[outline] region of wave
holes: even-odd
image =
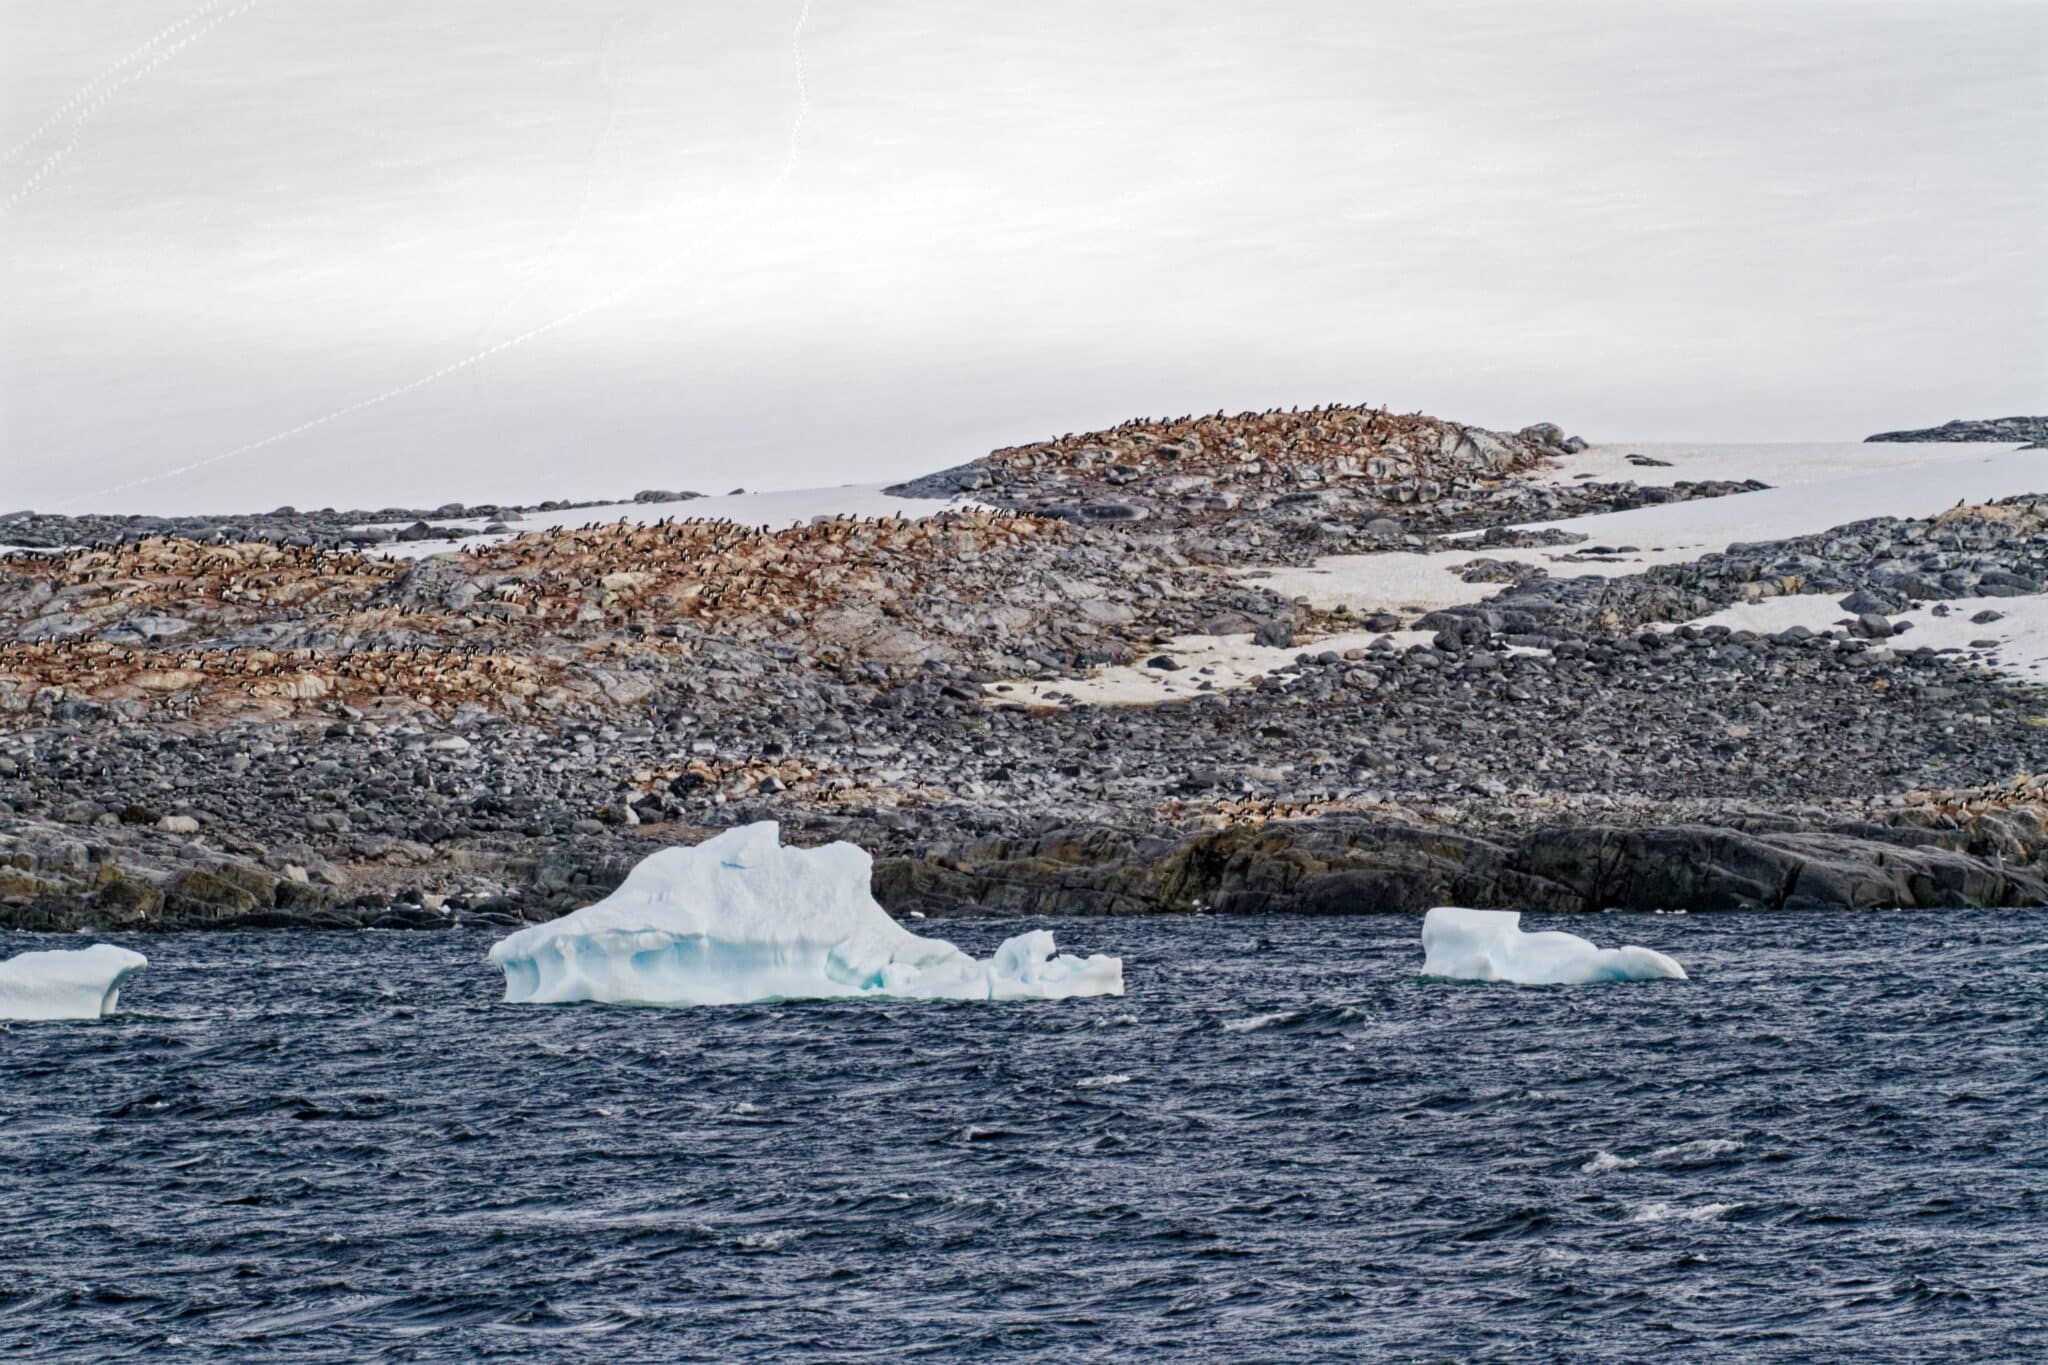
[[[1705,1222],[1718,1220],[1742,1207],[1739,1202],[1715,1203],[1686,1206],[1663,1202],[1651,1202],[1638,1207],[1629,1222],[1633,1224],[1645,1224],[1669,1221]]]

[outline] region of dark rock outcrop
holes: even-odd
[[[1318,914],[1419,913],[1435,903],[1541,911],[1807,909],[2048,904],[2048,824],[2036,810],[1978,816],[1939,832],[1903,824],[1801,827],[1557,825],[1502,836],[1341,818],[1235,827],[1175,842],[1133,837],[1110,830],[1065,831],[1035,839],[986,841],[959,858],[892,858],[876,864],[875,893],[894,913],[1058,915],[1172,914],[1193,912]]]
[[[2015,416],[1996,419],[1953,420],[1936,427],[1878,433],[1865,438],[1866,443],[1991,442],[2015,442],[2038,445],[2048,440],[2048,416]]]

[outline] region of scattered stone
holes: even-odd
[[[1254,630],[1253,641],[1257,646],[1272,648],[1286,648],[1294,645],[1296,637],[1293,627],[1283,620],[1273,619],[1260,622]]]

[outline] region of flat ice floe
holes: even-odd
[[[1052,934],[1040,930],[1008,939],[986,960],[975,959],[948,942],[913,935],[893,921],[870,893],[872,860],[864,850],[844,842],[808,849],[781,846],[776,822],[760,822],[719,835],[697,846],[663,849],[640,862],[612,896],[553,922],[519,931],[493,946],[488,958],[505,972],[508,1003],[608,1002],[659,1005],[715,1005],[778,999],[877,997],[970,1000],[1054,999],[1124,993],[1120,959],[1095,954],[1085,959],[1057,954]]]
[[[1523,984],[1570,984],[1688,978],[1679,963],[1664,954],[1635,945],[1603,950],[1582,937],[1558,931],[1526,932],[1519,928],[1520,913],[1437,906],[1426,913],[1423,929],[1424,975],[1446,979]]]
[[[81,950],[49,950],[24,953],[0,963],[0,1020],[55,1020],[98,1019],[116,1010],[120,985],[148,965],[144,955],[110,945],[98,944]]]

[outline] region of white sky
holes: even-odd
[[[793,146],[800,0],[212,0],[0,0],[4,325],[0,355],[0,507],[179,511],[624,495],[642,487],[786,487],[914,474],[1015,442],[1146,414],[1366,399],[1502,427],[1549,419],[1596,439],[1845,439],[1884,427],[2048,409],[2048,2],[1640,3],[1131,0],[811,0],[799,44],[809,105]]]

